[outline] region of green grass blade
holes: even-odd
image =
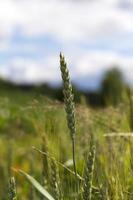
[[[41,184],[37,182],[33,177],[21,170],[19,170],[19,174],[20,173],[25,176],[25,177],[38,191],[45,197],[49,200],[55,200],[44,188],[40,185]]]

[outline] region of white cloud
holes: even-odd
[[[118,50],[122,49],[124,44],[127,50],[128,46],[132,47],[132,43],[130,41],[125,44],[123,40],[123,36],[133,35],[133,0],[89,0],[85,1],[55,0],[5,0],[0,2],[0,53],[8,50],[8,54],[19,51],[36,53],[37,47],[32,42],[29,44],[22,44],[12,49],[12,43],[11,45],[12,37],[17,29],[23,36],[31,38],[33,37],[37,38],[41,35],[45,36],[46,35],[51,36],[54,40],[58,39],[62,45],[69,59],[71,73],[74,80],[84,79],[88,75],[94,77],[95,73],[99,78],[103,72],[115,64],[121,67],[128,81],[133,82],[133,58],[129,56],[121,54],[112,50],[110,46],[108,46],[108,51],[99,50],[96,46],[94,50],[84,49],[80,50],[80,44],[89,40],[92,41],[98,41],[102,42],[103,40],[112,41],[116,38],[114,46],[120,44]],[[27,81],[25,82],[38,82],[45,81],[54,82],[60,80],[58,55],[55,55],[45,52],[45,58],[36,58],[30,57],[26,58],[22,55],[13,57],[0,67],[0,72],[3,76],[14,80],[17,82]]]
[[[3,66],[2,64],[0,67],[0,73],[3,78],[8,79],[17,83],[22,83],[24,82],[29,83],[33,83],[52,82],[50,83],[59,81],[59,68],[57,64],[57,56],[56,59],[53,55],[53,57],[48,57],[47,59],[43,60],[37,60],[27,59],[20,57],[15,57],[6,64],[8,65]]]
[[[107,37],[111,35],[119,34],[123,32],[133,31],[133,13],[125,11],[126,10],[121,9],[114,4],[106,3],[104,1],[88,2],[75,3],[68,1],[56,1],[51,0],[47,1],[41,1],[41,3],[34,1],[31,6],[30,0],[25,3],[21,3],[21,8],[23,12],[21,13],[23,17],[21,19],[20,26],[22,27],[22,31],[26,34],[30,36],[42,34],[49,34],[63,41],[63,42],[76,40],[77,41],[88,39],[88,38]],[[19,9],[19,4],[18,7]]]
[[[100,81],[102,79],[104,72],[105,72],[113,67],[116,67],[122,71],[124,77],[126,82],[128,83],[132,83],[133,85],[133,57],[131,56],[124,56],[118,53],[117,53],[110,51],[90,51],[86,52],[84,51],[82,52],[78,52],[80,53],[76,56],[75,57],[73,61],[73,67],[71,70],[73,79],[78,83],[78,80],[81,79],[84,85],[87,84],[89,84],[89,79],[84,79],[86,77],[90,78],[97,77],[98,77],[98,80],[94,79],[93,81],[96,82]],[[86,84],[84,81],[85,80],[88,82]]]
[[[86,87],[91,88],[93,84],[94,86],[96,81],[98,84],[101,79],[104,72],[109,69],[115,66],[116,66],[121,69],[124,75],[125,80],[129,83],[133,83],[133,58],[128,56],[129,57],[123,57],[123,56],[119,54],[115,54],[114,52],[104,52],[99,51],[99,52],[92,51],[90,52],[80,52],[76,55],[78,56],[73,55],[73,60],[68,62],[69,64],[68,68],[69,67],[71,74],[72,80],[73,80],[78,84],[80,84],[82,80],[82,85]],[[19,83],[25,82],[30,83],[46,82],[53,83],[57,83],[61,82],[61,79],[59,67],[59,59],[56,54],[55,55],[44,58],[43,60],[35,60],[20,58],[17,57],[12,60],[7,64],[6,68],[0,67],[0,74],[2,74],[4,78],[9,78],[9,79]],[[93,79],[96,76],[97,80]],[[86,80],[86,82],[83,81]]]
[[[118,0],[84,1],[77,3],[74,1],[66,1],[52,0],[46,1],[38,0],[21,0],[17,1],[13,0],[6,0],[0,2],[0,25],[1,31],[0,35],[4,36],[7,35],[7,36],[11,35],[16,28],[20,28],[24,35],[32,36],[36,36],[42,34],[48,34],[53,36],[57,38],[63,42],[67,41],[80,40],[91,38],[99,37],[106,37],[112,35],[119,34],[125,32],[133,31],[133,13],[121,8],[118,6],[122,1]]]

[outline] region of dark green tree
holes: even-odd
[[[121,102],[122,100],[123,92],[125,85],[122,73],[121,72],[118,68],[113,68],[111,69],[105,73],[104,79],[103,79],[101,87],[101,93],[104,105],[114,105],[114,106]]]

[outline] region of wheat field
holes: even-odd
[[[109,106],[105,108],[99,108],[95,109],[88,106],[84,100],[82,104],[74,104],[74,98],[68,69],[63,55],[61,53],[60,58],[61,70],[64,87],[64,103],[49,99],[45,96],[27,96],[17,93],[17,98],[15,99],[13,94],[9,93],[0,97],[0,149],[0,199],[4,200],[8,199],[13,200],[20,199],[24,200],[51,199],[59,200],[62,199],[67,200],[72,199],[95,200],[133,200],[133,144],[132,121],[132,97],[130,94],[130,104],[128,96],[125,95],[125,101],[120,104],[116,107]]]

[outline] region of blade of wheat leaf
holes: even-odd
[[[21,170],[17,171],[24,176],[38,191],[45,197],[49,200],[55,200],[44,188],[40,185],[41,184],[37,182],[33,177]]]
[[[46,155],[49,159],[53,160],[55,160],[55,162],[60,166],[67,170],[68,172],[75,176],[75,172],[73,171],[64,164],[56,160],[55,159],[55,158],[49,155],[48,153],[44,152],[37,148],[33,146],[32,148],[34,148],[32,149],[43,155]],[[77,172],[77,178],[82,181],[84,180],[83,177],[81,177]]]

